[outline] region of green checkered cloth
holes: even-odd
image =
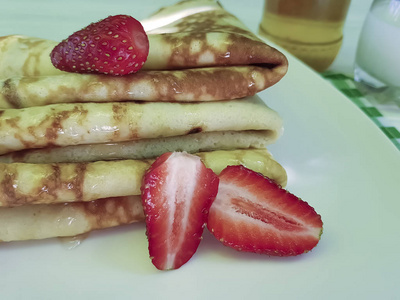
[[[365,113],[386,135],[400,151],[400,108],[396,103],[392,102],[377,100],[375,96],[366,90],[361,89],[359,84],[354,81],[352,77],[341,74],[327,72],[320,74],[330,82],[345,95]]]

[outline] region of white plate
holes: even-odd
[[[400,172],[400,153],[382,133],[359,109],[316,74],[288,55],[290,62],[290,71],[280,83],[259,95],[285,119],[285,135],[270,149],[276,158],[287,169],[289,177],[288,189],[310,203],[323,216],[324,230],[320,243],[312,252],[293,258],[277,258],[237,252],[223,246],[206,232],[197,252],[190,262],[177,271],[158,272],[152,265],[148,255],[144,224],[135,224],[121,228],[94,233],[77,248],[70,250],[57,239],[39,241],[0,244],[0,299],[242,299],[266,299],[270,298],[289,299],[392,299],[398,297],[400,273],[400,198],[399,194]],[[105,16],[101,9],[111,6],[105,2],[80,2],[82,13],[73,15],[74,1],[69,2],[65,8],[48,1],[13,1],[0,15],[0,35],[19,33],[57,39],[83,24],[86,14]],[[255,24],[251,12],[260,14],[259,5],[252,5],[247,2],[233,9],[248,24]],[[136,16],[143,18],[160,5],[137,8]],[[54,26],[55,19],[65,26],[58,30]],[[121,13],[116,8],[106,13]],[[36,10],[43,2],[48,4]],[[28,15],[35,10],[35,15]]]

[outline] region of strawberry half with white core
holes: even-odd
[[[130,16],[124,15],[117,15],[115,16],[110,16],[98,22],[89,25],[81,30],[74,33],[65,40],[58,44],[51,52],[51,60],[54,66],[62,71],[84,73],[98,73],[116,75],[124,75],[134,73],[141,69],[148,56],[149,50],[149,43],[148,38],[140,22]]]
[[[289,256],[298,255],[309,251],[316,246],[321,236],[323,223],[319,214],[308,204],[279,186],[267,177],[241,166],[229,166],[220,173],[219,190],[217,196],[210,209],[207,227],[212,234],[225,245],[240,251],[254,252],[277,256]]]
[[[206,168],[199,157],[182,152],[175,152],[162,154],[152,165],[146,173],[143,179],[142,190],[142,199],[146,220],[146,232],[149,244],[149,251],[152,262],[159,270],[177,269],[187,262],[196,251],[200,242],[210,206],[218,191],[218,176],[210,169]]]

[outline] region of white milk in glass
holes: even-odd
[[[355,77],[357,81],[362,81],[376,88],[382,87],[386,85],[400,87],[400,0],[389,0],[375,4],[371,9],[364,24],[362,32],[359,41],[356,58],[355,73]]]

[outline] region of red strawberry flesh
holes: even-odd
[[[124,15],[117,15],[115,16],[110,16],[98,22],[93,23],[82,29],[74,33],[55,47],[51,54],[51,59],[54,66],[59,69],[67,72],[90,73],[98,73],[116,75],[124,75],[136,72],[142,67],[147,58],[149,50],[149,44],[147,36],[140,22],[130,16]]]
[[[284,189],[268,178],[242,166],[229,166],[221,172],[218,194],[210,209],[207,226],[214,236],[224,244],[237,250],[250,252],[263,253],[268,255],[285,256],[298,255],[311,250],[316,246],[322,233],[322,222],[321,218],[310,205]]]
[[[182,152],[165,153],[156,160],[144,176],[142,188],[142,198],[146,219],[146,232],[149,243],[149,251],[152,262],[159,270],[177,269],[187,262],[196,251],[199,245],[210,206],[217,193],[219,180],[212,170],[206,168],[199,157]]]

